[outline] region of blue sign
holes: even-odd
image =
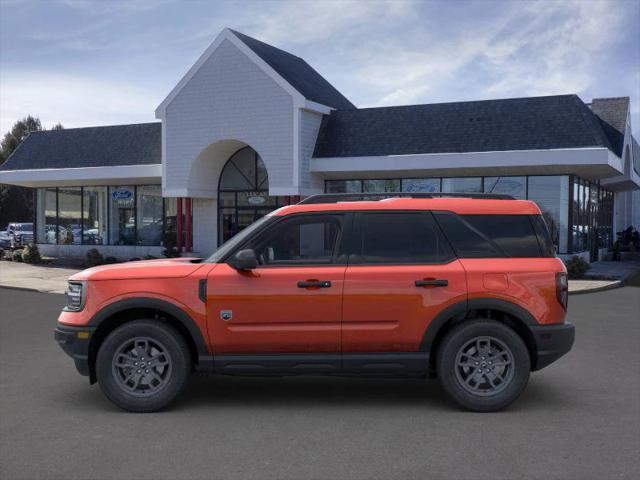
[[[125,189],[116,189],[112,191],[112,199],[118,201],[122,201],[131,200],[133,197],[133,193],[131,190]]]

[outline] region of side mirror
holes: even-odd
[[[257,257],[253,249],[245,249],[237,252],[228,262],[231,267],[237,270],[243,271],[256,269],[258,265]]]

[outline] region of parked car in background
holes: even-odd
[[[11,245],[10,235],[9,235],[7,231],[0,231],[0,248],[5,249],[9,249]]]
[[[34,241],[33,227],[33,223],[9,223],[6,229],[6,233],[9,238],[9,248],[13,249],[22,247]]]

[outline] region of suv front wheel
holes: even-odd
[[[439,347],[436,362],[437,373],[441,384],[448,395],[460,406],[471,411],[487,412],[499,410],[506,407],[518,398],[527,385],[530,369],[530,359],[528,350],[522,339],[514,330],[503,324],[494,320],[478,319],[463,322],[446,335]]]
[[[191,369],[191,361],[188,346],[180,333],[170,326],[158,321],[142,319],[127,323],[110,333],[101,345],[96,360],[96,371],[98,382],[104,394],[120,408],[135,412],[151,412],[164,408],[185,388]]]

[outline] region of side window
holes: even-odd
[[[555,257],[555,246],[553,243],[543,216],[541,215],[532,215],[528,218],[530,218],[536,232],[538,238],[538,242],[543,256],[548,257]]]
[[[450,241],[458,257],[463,258],[489,258],[504,257],[505,253],[496,245],[479,231],[475,229],[455,213],[447,212],[434,212],[434,215],[448,240]]]
[[[443,263],[451,260],[454,256],[450,246],[442,236],[430,213],[418,212],[414,213],[396,212],[387,212],[383,213],[361,213],[360,218],[361,235],[360,256],[355,258],[355,263],[419,264],[438,263]]]
[[[276,224],[247,247],[253,248],[261,265],[289,265],[334,264],[341,235],[342,216],[338,215],[312,215],[301,217],[292,217]]]
[[[463,218],[475,228],[493,241],[497,245],[508,255],[512,257],[541,257],[540,250],[536,234],[528,215],[464,215]]]

